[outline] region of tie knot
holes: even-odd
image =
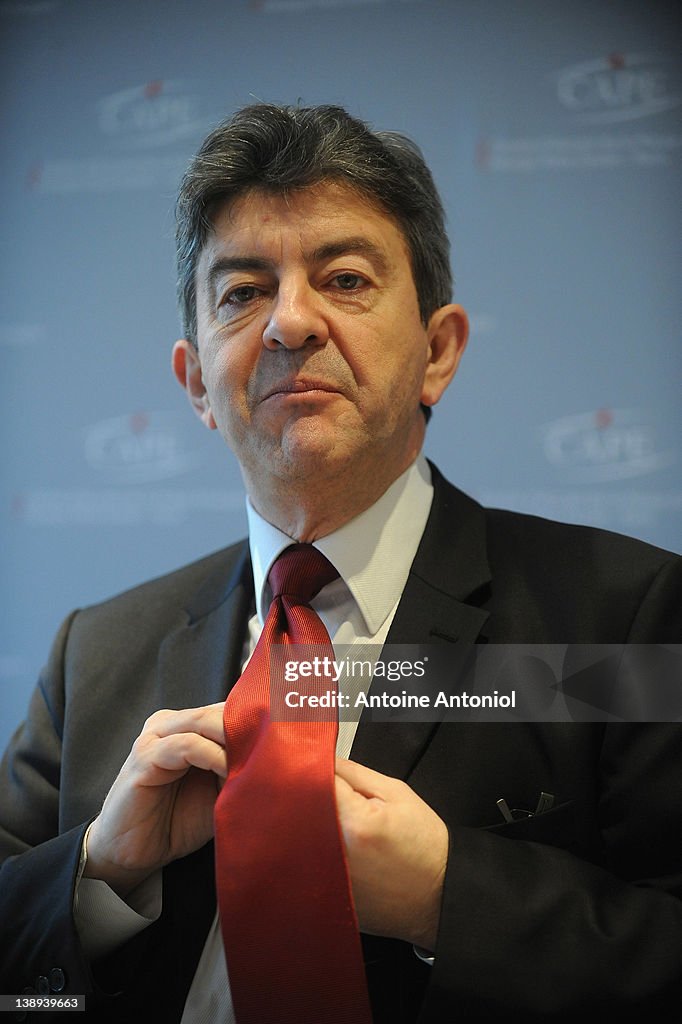
[[[297,544],[286,549],[273,564],[268,578],[271,586],[273,599],[284,594],[295,599],[297,603],[308,604],[324,586],[339,576],[338,572],[325,556],[310,544]]]

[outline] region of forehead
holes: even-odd
[[[298,245],[303,254],[323,242],[364,236],[374,245],[381,248],[390,262],[409,261],[409,252],[402,232],[396,220],[378,204],[349,187],[333,182],[324,183],[284,194],[254,189],[229,202],[218,204],[209,215],[211,227],[200,257],[199,268],[219,252],[254,251],[285,243]]]

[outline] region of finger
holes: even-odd
[[[193,767],[212,772],[224,779],[227,774],[227,761],[224,748],[211,740],[192,732],[174,734],[162,738],[154,737],[150,742],[138,744],[133,768],[141,775],[140,784],[157,785],[168,782],[167,772],[181,775]]]
[[[176,710],[161,710],[154,713],[145,723],[142,734],[149,734],[159,737],[164,737],[179,733],[195,733],[223,746],[225,742],[223,720],[224,701],[211,705],[195,708]]]
[[[337,774],[335,777],[335,790],[337,806],[340,817],[358,801],[366,802],[365,796],[357,792],[344,778]]]
[[[396,783],[400,784],[398,780],[375,771],[354,761],[337,758],[335,770],[337,776],[345,781],[352,789],[366,797],[378,797],[387,800],[395,789]]]
[[[337,813],[347,851],[352,851],[355,846],[359,822],[365,822],[369,802],[365,796],[355,791],[351,785],[337,775],[335,781],[335,789]]]

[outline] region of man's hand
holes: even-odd
[[[352,761],[336,759],[336,798],[349,864],[353,893],[361,931],[402,939],[429,950],[434,950],[439,919],[442,890],[448,852],[448,833],[445,824],[427,804],[402,781],[383,775]]]
[[[227,772],[221,703],[179,711],[164,710],[156,712],[147,721],[106,798],[100,814],[91,827],[88,840],[88,857],[84,875],[106,881],[122,897],[148,876],[163,866],[200,848],[213,836],[213,810],[216,798]]]

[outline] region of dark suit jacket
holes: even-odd
[[[404,942],[368,937],[364,943],[375,1021],[395,1024],[501,1020],[511,1013],[526,1022],[564,1020],[610,1012],[620,1020],[678,1020],[682,986],[682,738],[679,725],[383,723],[362,720],[350,756],[381,772],[405,779],[445,819],[451,836],[435,966],[429,969]],[[239,675],[242,646],[253,597],[247,544],[242,543],[70,618],[61,629],[31,703],[27,722],[12,742],[0,775],[0,992],[18,992],[58,966],[66,974],[66,992],[87,994],[90,1019],[128,1021],[148,1007],[154,1018],[178,1022],[215,908],[212,844],[164,870],[164,910],[158,922],[92,970],[82,955],[71,914],[73,883],[84,826],[94,816],[147,716],[159,707],[179,708],[219,701]],[[682,560],[670,553],[609,533],[483,508],[445,482],[436,472],[433,508],[389,635],[389,642],[460,645],[472,642],[574,643],[679,643],[682,637]],[[548,813],[505,825],[495,805],[503,795],[511,806],[534,808],[541,789],[555,794],[555,807]]]

